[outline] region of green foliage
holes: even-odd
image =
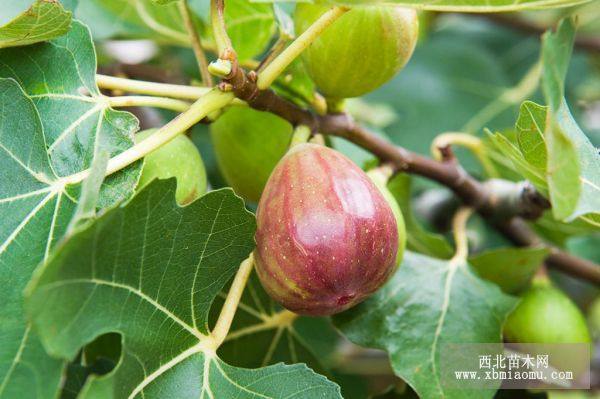
[[[290,363],[305,363],[319,373],[329,374],[339,337],[328,319],[300,316],[294,314],[284,309],[267,295],[255,274],[253,274],[248,283],[240,304],[239,310],[229,335],[224,344],[219,350],[218,354],[225,361],[233,365],[241,367],[261,367],[279,362]],[[215,305],[220,305],[218,298]],[[218,310],[221,306],[213,306]]]
[[[253,247],[254,217],[244,209],[242,201],[229,190],[215,191],[182,208],[175,203],[175,183],[171,181],[152,183],[126,206],[114,209],[96,220],[94,224],[74,234],[40,271],[29,289],[28,307],[33,321],[50,353],[63,358],[72,358],[82,346],[101,334],[112,331],[121,333],[124,339],[122,359],[115,372],[106,378],[89,380],[83,391],[83,397],[118,397],[142,395],[147,398],[177,397],[182,391],[198,397],[208,394],[218,397],[254,397],[258,395],[276,395],[283,385],[299,397],[311,398],[315,395],[330,398],[339,398],[339,388],[301,365],[287,366],[280,364],[255,370],[241,369],[227,365],[211,351],[208,339],[208,314],[211,303]],[[171,255],[165,259],[163,255],[166,249]]]
[[[432,184],[400,172],[389,181],[376,180],[399,222],[399,246],[410,249],[388,283],[356,306],[331,318],[299,316],[281,307],[265,291],[257,275],[244,266],[255,246],[256,221],[250,210],[260,198],[267,179],[288,148],[297,119],[254,110],[252,104],[226,103],[234,96],[213,91],[176,119],[172,113],[141,109],[139,122],[133,114],[113,109],[110,96],[128,95],[136,90],[101,91],[96,84],[97,58],[93,40],[102,46],[107,39],[146,39],[158,44],[149,66],[123,68],[141,80],[163,67],[166,76],[193,81],[198,68],[177,0],[13,0],[3,3],[0,19],[0,330],[0,399],[28,398],[343,398],[465,398],[563,397],[542,392],[449,389],[441,380],[441,351],[446,343],[553,342],[587,342],[599,336],[597,289],[550,274],[556,285],[540,281],[546,257],[560,249],[598,263],[600,162],[595,107],[600,70],[586,51],[573,51],[576,33],[583,40],[599,32],[597,3],[574,0],[391,0],[385,7],[371,0],[333,0],[317,5],[300,4],[293,20],[294,4],[225,0],[225,25],[241,64],[247,71],[276,56],[331,5],[359,5],[328,27],[300,57],[293,60],[271,86],[276,94],[320,118],[326,107],[325,98],[368,94],[345,104],[329,101],[378,137],[423,154],[429,153],[432,140],[441,132],[456,131],[478,135],[489,129],[474,157],[459,149],[456,157],[476,179],[528,180],[552,205],[529,226],[543,239],[533,248],[513,248],[483,215],[465,231],[472,254],[462,262],[443,231],[428,231],[432,227],[441,228],[457,207],[456,196],[447,189],[447,202],[430,205],[420,193]],[[453,12],[517,11],[532,8],[543,9],[509,16],[550,30],[539,41],[486,20]],[[413,52],[416,26],[390,23],[390,16],[402,6],[453,13],[420,15],[428,26],[404,71],[388,81]],[[209,61],[217,55],[207,0],[187,0]],[[365,170],[380,163],[372,152],[341,137],[325,136],[325,141]],[[163,125],[174,119],[164,130],[174,139],[151,152],[133,139],[139,125]],[[315,188],[332,181],[333,190],[354,192],[353,180],[333,181],[349,168],[335,168]],[[193,142],[172,127],[205,118],[193,128]],[[313,276],[314,282],[336,286],[344,276],[336,272],[333,277]],[[100,62],[108,69],[122,61],[104,54]],[[369,203],[360,199],[351,206],[340,201],[343,212]],[[361,243],[343,240],[346,255]],[[181,99],[180,88],[158,94]],[[294,249],[311,251],[292,235]],[[262,102],[262,106],[274,112],[278,104]],[[400,171],[412,171],[409,165],[393,164]],[[586,319],[571,297],[587,309]],[[282,210],[273,205],[265,211],[272,215]],[[311,262],[296,262],[301,271]],[[352,15],[370,19],[352,22]]]
[[[477,277],[465,262],[445,261],[407,252],[403,263],[391,280],[380,290],[363,303],[335,317],[334,322],[346,337],[359,345],[383,349],[388,352],[394,372],[406,381],[421,396],[427,398],[446,397],[450,398],[493,397],[494,391],[464,391],[444,388],[441,384],[440,363],[440,354],[443,344],[447,342],[460,343],[501,342],[501,327],[506,316],[516,304],[515,299],[502,293],[498,287]]]
[[[138,120],[129,113],[111,109],[95,84],[96,64],[96,55],[89,31],[82,23],[74,22],[73,27],[68,34],[50,42],[24,47],[18,47],[0,50],[0,78],[11,78],[19,82],[26,94],[32,99],[40,116],[46,148],[54,173],[60,177],[69,176],[90,167],[95,155],[101,149],[107,151],[111,157],[131,147],[134,142],[133,133],[138,130]],[[136,163],[121,173],[108,177],[103,184],[99,201],[99,207],[105,207],[119,202],[132,194],[141,170],[141,163]]]
[[[0,48],[26,45],[44,41],[60,36],[68,32],[71,24],[71,12],[67,11],[59,2],[46,0],[36,0],[28,8],[11,20],[7,21],[0,20]],[[11,15],[13,10],[19,10],[28,2],[21,0],[11,1],[10,7],[14,9],[5,10],[3,5],[3,15]]]

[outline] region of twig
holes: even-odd
[[[179,0],[179,7],[182,17],[198,64],[203,85],[209,87],[213,86],[212,77],[208,70],[208,63],[207,58],[204,52],[200,36],[194,22],[193,18],[186,0]]]
[[[211,24],[219,58],[233,61],[233,58],[237,58],[230,39],[227,33],[224,15],[224,9],[225,7],[224,0],[211,0],[210,17],[211,15]]]
[[[267,65],[263,69],[258,78],[257,85],[260,90],[268,88],[277,77],[329,26],[345,13],[349,9],[342,7],[334,7],[322,15],[305,31],[298,37],[284,50],[274,59]]]
[[[175,99],[162,97],[142,96],[119,96],[115,97],[106,97],[106,100],[111,107],[150,107],[161,108],[179,112],[183,112],[189,109],[191,104],[187,102]]]
[[[197,123],[209,114],[214,111],[222,108],[231,102],[234,98],[233,94],[221,92],[217,89],[212,89],[211,91],[199,99],[185,112],[176,117],[145,140],[139,143],[110,159],[107,166],[106,175],[110,175],[124,168],[138,160],[165,144]],[[91,170],[87,169],[78,173],[68,176],[59,179],[55,184],[60,185],[75,184],[84,180],[89,174]]]
[[[474,14],[477,16],[488,20],[496,24],[511,28],[527,34],[539,36],[546,31],[549,27],[542,26],[514,15],[504,15],[495,13],[497,14]],[[580,36],[575,39],[574,47],[591,52],[600,52],[600,37],[594,37],[588,36],[582,37]]]
[[[237,97],[255,109],[271,112],[287,120],[295,126],[302,124],[308,126],[314,131],[345,138],[372,153],[383,162],[389,163],[398,171],[419,175],[433,180],[451,189],[463,203],[481,214],[517,245],[528,246],[532,242],[517,240],[520,230],[513,227],[516,223],[529,229],[522,219],[536,220],[550,205],[546,198],[527,184],[506,182],[499,188],[491,183],[482,183],[471,176],[455,161],[436,161],[394,145],[360,126],[346,113],[317,115],[294,104],[278,96],[271,90],[259,90],[254,79],[238,66],[226,80]],[[569,274],[583,278],[596,283],[600,281],[600,266],[554,250],[548,259],[548,264]]]
[[[590,261],[569,254],[556,247],[550,247],[552,252],[545,260],[546,264],[571,275],[585,279],[596,284],[600,284],[600,266]],[[540,239],[522,219],[514,218],[509,221],[496,226],[500,232],[501,232],[515,244],[519,246],[535,246],[541,243]]]
[[[182,99],[197,100],[211,90],[210,88],[171,84],[150,82],[138,80],[127,79],[104,75],[96,75],[96,81],[99,87],[103,89],[116,90],[120,90],[132,93],[177,98]]]

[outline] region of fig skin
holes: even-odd
[[[508,342],[523,343],[590,343],[590,335],[585,318],[579,309],[568,296],[558,289],[552,286],[549,280],[542,278],[534,281],[531,288],[524,293],[521,301],[508,317],[504,326],[504,337]]]
[[[356,7],[348,11],[325,30],[304,52],[302,57],[308,73],[324,96],[333,99],[357,97],[372,91],[391,79],[409,60],[415,48],[419,33],[417,12],[412,9],[387,5]],[[297,34],[304,32],[320,16],[331,7],[327,5],[302,3],[297,5],[294,15]]]
[[[181,205],[185,205],[192,202],[204,194],[207,188],[207,178],[204,164],[200,154],[197,148],[189,138],[183,135],[179,135],[169,142],[158,149],[147,155],[144,159],[144,164],[141,176],[136,191],[140,191],[154,179],[165,179],[173,177],[177,178],[176,201]],[[157,129],[150,129],[137,134],[135,138],[138,143],[144,140],[154,133]]]
[[[233,106],[224,112],[210,127],[211,135],[217,161],[220,170],[229,186],[233,188],[236,193],[248,201],[258,202],[264,187],[274,167],[287,151],[294,128],[287,121],[270,113],[253,110],[249,107]]]
[[[347,158],[333,149],[311,143],[295,145],[277,165],[266,186],[258,207],[255,257],[257,273],[266,291],[287,309],[299,314],[320,316],[338,313],[355,305],[382,286],[396,269],[396,259],[398,248],[398,227],[393,213],[382,194],[364,172]]]
[[[374,169],[367,172],[367,174],[379,190],[387,202],[395,217],[398,229],[398,248],[396,260],[396,265],[400,266],[406,245],[406,229],[404,219],[399,205],[387,186],[388,178],[376,169]]]

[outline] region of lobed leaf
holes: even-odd
[[[27,97],[17,82],[11,79],[0,79],[0,212],[3,216],[0,220],[0,296],[0,366],[0,399],[39,394],[43,397],[52,397],[60,380],[62,362],[48,357],[24,317],[22,293],[36,266],[48,257],[52,248],[64,233],[76,207],[75,190],[62,184],[54,172],[46,151],[46,143],[39,115],[31,99]]]
[[[407,382],[423,398],[492,398],[495,392],[491,390],[467,390],[447,389],[441,384],[440,355],[444,343],[501,343],[501,328],[506,316],[516,304],[516,300],[502,293],[498,287],[477,277],[470,269],[468,264],[452,260],[448,261],[439,260],[409,252],[405,254],[403,263],[391,280],[380,290],[360,305],[334,317],[334,323],[352,341],[360,345],[387,350],[392,366],[396,374]]]
[[[560,221],[571,221],[578,217],[595,226],[600,228],[600,158],[596,149],[579,127],[574,119],[564,98],[564,82],[574,42],[575,26],[574,20],[570,18],[562,21],[554,34],[549,32],[544,35],[542,51],[543,73],[542,85],[549,108],[545,132],[547,156],[547,179],[553,214]]]
[[[175,201],[175,181],[154,181],[125,206],[111,210],[67,240],[39,273],[30,287],[28,305],[33,322],[49,352],[63,358],[73,358],[79,349],[100,335],[109,332],[119,332],[122,336],[123,348],[120,362],[114,372],[104,377],[90,379],[80,396],[84,398],[94,397],[195,398],[237,397],[242,398],[295,396],[301,398],[339,398],[339,388],[303,365],[288,366],[281,364],[253,370],[233,367],[219,359],[210,347],[208,313],[212,302],[236,271],[239,264],[254,247],[255,220],[252,214],[245,210],[242,200],[229,189],[214,191],[185,207],[179,207]]]
[[[3,288],[0,292],[0,320],[0,397],[14,397],[16,393],[41,392],[42,397],[53,397],[62,372],[62,362],[48,357],[25,320],[22,301],[22,292],[38,264],[46,260],[53,249],[66,233],[79,204],[81,185],[65,185],[61,178],[90,167],[99,154],[117,154],[133,145],[133,133],[137,128],[137,120],[130,114],[109,109],[95,84],[96,61],[93,45],[86,28],[76,21],[71,31],[66,35],[49,42],[0,50],[0,113],[0,212],[3,216],[0,222],[0,282]],[[98,204],[99,208],[110,206],[130,196],[137,182],[141,167],[140,163],[110,177],[102,186]],[[89,216],[93,209],[87,204],[82,206],[82,216]],[[85,195],[91,202],[96,203],[96,187],[91,187],[92,195]],[[37,376],[34,383],[27,383],[33,374]],[[83,95],[83,89],[92,95]]]
[[[58,0],[35,0],[34,2],[19,0],[11,0],[8,10],[3,9],[3,14],[14,18],[8,21],[0,20],[0,48],[19,46],[27,45],[52,39],[68,32],[71,24],[71,12],[66,10]],[[15,12],[21,12],[14,16]],[[28,6],[26,10],[22,9]]]
[[[66,35],[48,42],[26,47],[22,47],[0,50],[0,78],[12,78],[19,82],[29,97],[33,100],[41,118],[49,158],[53,169],[59,177],[71,175],[90,167],[97,151],[104,150],[112,157],[134,145],[133,133],[138,130],[138,121],[132,114],[111,109],[95,83],[96,65],[95,49],[88,29],[79,22],[74,22],[71,31]],[[137,183],[141,169],[141,161],[119,173],[107,178],[102,187],[99,200],[99,207],[106,207],[116,203],[130,196]]]

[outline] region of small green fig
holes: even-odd
[[[211,125],[211,136],[219,168],[225,179],[238,195],[249,201],[258,202],[264,187],[274,167],[287,151],[293,132],[293,126],[283,119],[270,113],[257,111],[248,107],[238,106],[232,106]]]
[[[410,59],[418,39],[418,20],[416,10],[388,5],[354,7],[349,10],[324,31],[302,55],[308,73],[324,96],[333,99],[340,99],[360,96],[374,90],[392,78]],[[302,3],[297,5],[294,17],[298,35],[304,31],[325,12],[331,7],[327,5]]]
[[[294,146],[277,165],[268,181],[258,206],[255,259],[257,273],[264,288],[274,299],[293,312],[310,315],[331,315],[349,308],[360,302],[383,285],[395,271],[398,248],[398,228],[394,214],[382,194],[364,172],[350,160],[335,150],[317,144],[305,143]]]
[[[544,278],[534,280],[532,287],[524,293],[519,304],[507,318],[504,328],[504,337],[508,342],[523,343],[590,343],[590,334],[584,317],[579,309],[568,296],[558,289],[552,286],[549,280]]]
[[[149,154],[144,159],[144,164],[141,176],[138,185],[138,191],[155,179],[165,179],[173,177],[177,178],[176,200],[181,206],[192,202],[204,194],[207,188],[207,179],[204,164],[197,148],[189,138],[183,135],[179,135],[163,146]],[[136,135],[136,141],[140,142],[146,139],[154,133],[157,129],[152,129],[141,132]]]
[[[406,229],[404,219],[399,205],[387,186],[388,178],[378,167],[367,172],[367,174],[371,180],[375,183],[376,187],[378,188],[389,205],[395,217],[398,229],[398,251],[396,261],[396,265],[400,265],[401,263],[406,245]]]

